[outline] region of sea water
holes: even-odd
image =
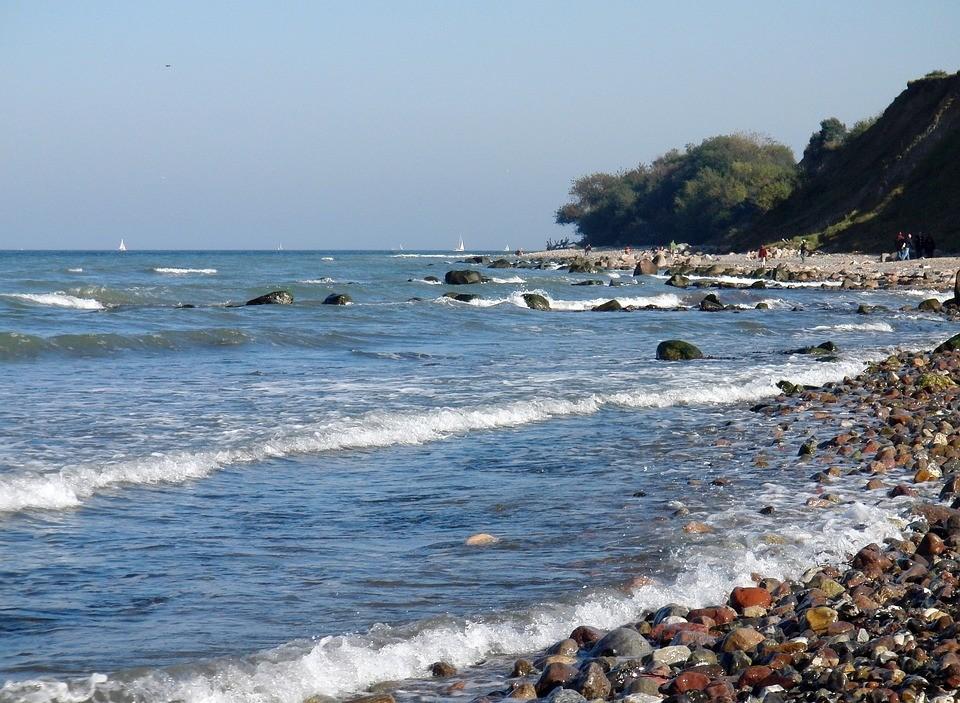
[[[805,509],[811,469],[797,466],[796,447],[773,440],[780,419],[751,412],[750,406],[777,395],[777,380],[817,384],[848,377],[897,348],[924,348],[952,333],[944,319],[908,310],[930,291],[845,291],[815,287],[717,291],[736,311],[705,313],[694,308],[707,291],[670,289],[661,278],[619,272],[588,276],[547,269],[486,269],[450,252],[8,252],[0,259],[0,701],[301,701],[314,693],[342,697],[381,681],[396,681],[397,695],[415,697],[430,663],[444,658],[460,667],[545,646],[579,624],[613,627],[665,602],[709,603],[755,571],[785,575],[898,531],[898,504],[861,495],[827,513]],[[685,364],[655,361],[656,344],[672,337],[695,342],[709,358]],[[457,288],[424,280],[463,267],[481,269],[490,282]],[[278,288],[294,294],[292,306],[237,306]],[[833,362],[789,352],[828,340],[842,349]],[[589,308],[611,299],[653,310],[594,314]],[[554,311],[529,310],[522,294],[545,294]],[[463,542],[474,532],[492,533],[500,542],[478,549]],[[685,534],[679,527],[690,518],[710,524],[709,534]],[[441,297],[449,289],[481,295],[468,304]],[[321,304],[332,292],[351,296],[346,307]],[[887,306],[887,313],[857,315],[860,303]],[[573,286],[588,278],[618,285]],[[758,514],[763,505],[777,505],[775,517]]]

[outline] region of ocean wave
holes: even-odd
[[[894,332],[893,328],[888,322],[867,322],[865,323],[847,323],[832,325],[822,325],[811,328],[811,331],[825,331],[848,332],[866,331],[887,332]]]
[[[781,282],[764,279],[719,275],[721,276],[705,276],[689,274],[683,276],[689,280],[700,280],[715,281],[721,283],[725,283],[738,284],[746,286],[762,280],[771,288],[804,288],[841,287],[842,281],[811,281],[807,282],[795,281],[787,281]],[[670,277],[662,274],[656,274],[651,277],[665,280]]]
[[[212,275],[217,273],[217,269],[213,268],[188,268],[166,267],[156,267],[151,270],[156,273],[178,275],[191,275],[195,274]]]
[[[84,269],[80,267],[75,267],[77,268],[69,268],[68,267],[67,272],[74,273],[81,273],[85,270]]]
[[[305,279],[297,282],[301,284],[314,285],[323,285],[336,283],[335,279],[328,277],[323,277],[319,279]]]
[[[672,308],[683,307],[683,303],[678,295],[671,293],[666,293],[649,296],[628,296],[620,295],[583,300],[554,299],[541,289],[532,291],[515,291],[506,297],[498,298],[479,298],[465,303],[444,297],[438,298],[435,302],[447,304],[452,303],[470,305],[477,307],[490,307],[508,304],[523,308],[528,308],[523,295],[529,293],[535,293],[541,295],[547,299],[552,309],[563,311],[586,311],[609,301],[615,299],[623,306],[645,307],[649,306],[668,309]]]
[[[571,602],[537,605],[527,609],[472,618],[442,617],[403,628],[377,625],[364,634],[321,637],[316,640],[298,640],[244,657],[232,657],[163,669],[123,671],[110,677],[100,673],[68,682],[39,680],[6,683],[0,690],[0,703],[79,703],[94,700],[135,700],[147,703],[175,700],[187,703],[298,703],[315,694],[342,697],[380,682],[425,677],[430,663],[441,660],[460,668],[476,664],[492,656],[528,654],[559,640],[581,623],[608,630],[639,618],[642,614],[672,602],[696,608],[724,602],[734,586],[752,585],[749,574],[756,572],[782,579],[794,578],[811,564],[837,563],[866,544],[901,535],[905,524],[894,505],[870,506],[856,501],[822,516],[814,525],[782,524],[778,530],[791,538],[783,545],[766,544],[760,531],[740,532],[725,547],[688,547],[677,554],[683,565],[678,575],[669,581],[647,585],[625,592],[609,589],[596,589]]]
[[[659,408],[677,405],[710,405],[759,400],[780,393],[775,384],[785,372],[780,370],[766,373],[751,372],[755,380],[726,384],[693,386],[670,390],[632,391],[591,395],[574,399],[544,398],[470,408],[443,407],[419,412],[372,412],[353,419],[309,425],[291,434],[276,434],[246,446],[217,450],[159,453],[109,463],[74,465],[50,472],[32,472],[0,476],[0,513],[37,509],[61,509],[79,507],[93,496],[126,485],[180,484],[204,477],[226,467],[262,461],[273,458],[317,454],[327,452],[425,444],[472,432],[518,427],[560,418],[593,414],[608,406],[635,408]],[[816,385],[854,375],[863,369],[864,361],[851,360],[828,365],[817,365],[788,377],[798,384]]]
[[[36,294],[22,293],[0,294],[5,297],[26,302],[49,306],[88,310],[101,310],[105,307],[100,301],[90,298],[78,297],[61,292]]]
[[[229,328],[182,330],[130,335],[103,333],[75,334],[63,334],[46,337],[15,332],[0,332],[0,360],[8,361],[33,358],[47,354],[58,354],[72,356],[97,356],[123,351],[136,350],[147,351],[176,350],[201,346],[231,346],[251,342],[254,338],[241,330]]]
[[[522,284],[526,283],[526,280],[518,276],[512,276],[505,278],[491,277],[490,280],[491,282],[499,284]]]
[[[456,256],[448,254],[392,254],[389,258],[432,258],[453,259],[457,256],[462,256],[462,254],[457,254]]]

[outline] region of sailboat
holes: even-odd
[[[464,243],[461,235],[458,244],[454,251],[461,252],[465,251],[464,250]]]
[[[123,238],[121,238],[118,249],[119,252],[123,252],[127,251]]]

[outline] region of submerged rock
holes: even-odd
[[[656,359],[671,361],[701,359],[705,355],[695,346],[687,342],[680,340],[666,340],[658,345],[656,352]]]
[[[465,540],[465,544],[468,546],[486,546],[498,543],[499,539],[493,535],[486,533],[479,533],[472,535]]]
[[[679,274],[673,274],[665,283],[666,285],[674,287],[685,288],[690,285],[690,280],[687,278]]]
[[[452,292],[445,292],[442,297],[453,299],[462,302],[467,303],[481,298],[481,296],[477,294],[458,293]]]
[[[544,296],[534,293],[523,293],[523,298],[528,308],[536,310],[550,310],[550,303]]]
[[[699,303],[699,309],[703,311],[720,311],[724,310],[724,306],[720,301],[716,294],[711,293],[705,296]]]
[[[658,266],[652,261],[648,259],[641,259],[636,266],[633,274],[634,276],[647,275],[656,275],[658,272]]]
[[[941,312],[943,309],[943,305],[937,298],[932,298],[922,301],[918,306],[918,310],[928,312]]]
[[[352,300],[350,296],[346,294],[332,294],[327,296],[323,302],[324,305],[337,305],[342,306],[352,302]]]
[[[270,304],[285,305],[294,303],[293,295],[286,291],[274,291],[247,301],[244,305],[266,305]]]

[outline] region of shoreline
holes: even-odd
[[[661,250],[634,250],[627,253],[622,249],[603,248],[586,253],[581,249],[571,249],[523,253],[518,258],[520,266],[549,262],[566,266],[575,262],[597,270],[634,271],[644,262],[648,270],[746,278],[762,278],[756,275],[763,269],[768,277],[775,277],[774,272],[779,271],[789,274],[783,279],[816,282],[838,282],[849,281],[850,287],[877,288],[901,286],[930,288],[944,291],[953,288],[960,265],[960,256],[940,257],[902,261],[881,261],[879,256],[850,253],[825,254],[814,253],[802,261],[795,251],[781,250],[762,263],[754,254],[674,254]]]
[[[471,666],[461,672],[442,660],[430,666],[435,681],[423,680],[415,695],[398,691],[398,682],[373,685],[356,703],[391,703],[394,689],[400,700],[444,699],[474,693],[474,703],[492,703],[502,698],[577,703],[597,699],[644,703],[731,703],[739,699],[777,703],[782,700],[865,701],[872,703],[920,703],[924,698],[950,703],[960,684],[960,618],[960,580],[953,574],[960,557],[960,431],[948,422],[960,407],[960,334],[932,351],[902,352],[870,366],[855,378],[818,387],[795,388],[752,409],[769,416],[805,417],[830,430],[829,417],[852,411],[856,419],[839,432],[802,443],[797,451],[798,470],[813,472],[808,508],[828,513],[842,501],[828,487],[842,478],[861,481],[864,498],[880,493],[900,499],[912,517],[902,539],[889,538],[882,544],[868,544],[839,565],[811,565],[798,579],[781,581],[764,574],[752,574],[753,586],[733,589],[727,601],[693,609],[671,604],[608,632],[583,621],[567,638],[506,666],[506,656],[495,657],[502,669],[492,686],[489,670],[483,683],[468,681],[479,673]],[[690,521],[681,529],[694,533],[710,526]],[[934,488],[941,500],[922,498]]]

